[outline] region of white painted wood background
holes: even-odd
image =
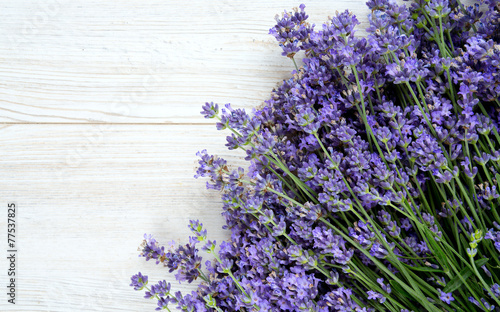
[[[292,63],[280,55],[281,51],[267,31],[274,25],[274,15],[301,3],[290,1],[240,1],[218,0],[205,1],[133,0],[0,0],[0,199],[1,258],[0,263],[0,311],[153,311],[156,305],[128,286],[131,275],[139,271],[149,275],[152,282],[163,278],[174,283],[172,288],[187,291],[190,287],[178,285],[168,271],[138,257],[137,249],[144,233],[151,233],[160,241],[188,241],[188,219],[198,218],[205,224],[212,239],[224,240],[218,193],[205,191],[205,181],[193,179],[198,151],[205,148],[224,157],[231,163],[242,164],[241,155],[224,149],[225,135],[216,131],[211,121],[204,120],[198,113],[205,100],[251,109],[267,99],[272,88],[293,69]],[[11,200],[18,204],[17,302],[15,306],[7,303],[6,206]],[[337,10],[350,9],[358,15],[364,30],[368,12],[363,1],[318,1],[305,1],[311,22],[320,25]]]

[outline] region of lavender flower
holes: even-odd
[[[130,286],[134,287],[134,290],[141,290],[147,285],[148,281],[148,276],[143,276],[140,271],[138,274],[132,276],[131,278],[131,282]]]
[[[440,299],[447,304],[449,304],[453,301],[455,300],[452,295],[451,293],[446,293],[441,290],[439,290],[440,294]]]
[[[500,245],[499,183],[500,179],[500,5],[493,0],[467,5],[454,0],[414,0],[408,7],[389,0],[370,0],[367,37],[356,36],[357,18],[348,11],[337,13],[320,27],[308,24],[304,4],[279,16],[270,32],[278,42],[283,55],[291,59],[296,67],[291,76],[276,87],[264,104],[250,114],[229,104],[204,103],[201,114],[206,118],[215,118],[217,129],[230,131],[226,139],[228,149],[244,149],[249,169],[233,168],[223,159],[202,149],[196,175],[207,179],[207,187],[220,192],[224,226],[231,238],[217,245],[198,220],[189,222],[193,235],[187,244],[164,248],[147,234],[141,248],[141,256],[167,267],[179,281],[198,282],[197,291],[184,295],[170,292],[170,284],[162,281],[148,289],[145,296],[158,300],[158,309],[168,309],[168,303],[184,311],[412,311],[492,311],[500,307],[500,291],[498,286]],[[147,277],[133,276],[131,286],[139,290],[146,287]],[[202,267],[198,247],[215,258]],[[299,51],[305,52],[304,67],[298,68],[294,59]]]

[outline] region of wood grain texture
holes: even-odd
[[[3,0],[0,4],[0,144],[0,206],[14,200],[18,205],[18,285],[16,306],[8,305],[3,291],[0,295],[0,311],[153,311],[156,303],[147,301],[128,286],[130,276],[139,271],[149,275],[152,282],[162,279],[173,282],[174,288],[186,292],[194,287],[175,284],[173,276],[164,269],[137,257],[137,249],[144,233],[152,233],[161,242],[184,242],[190,234],[186,226],[189,219],[198,218],[206,225],[211,238],[220,241],[229,235],[222,230],[221,203],[217,193],[205,190],[205,181],[193,179],[197,151],[204,148],[225,158],[232,164],[243,165],[242,153],[226,151],[224,136],[198,114],[204,101],[213,101],[250,109],[263,103],[276,83],[287,77],[293,66],[267,32],[273,26],[275,14],[300,4],[288,1],[218,1],[34,0]],[[320,24],[337,10],[350,9],[358,15],[364,30],[368,13],[363,1],[318,1],[305,1],[312,23]],[[0,281],[3,290],[6,279],[6,256],[0,256]],[[0,227],[2,242],[6,239],[6,216],[2,208]]]
[[[0,6],[0,121],[16,123],[35,122],[98,122],[153,123],[206,122],[198,115],[199,107],[206,101],[229,102],[240,107],[253,108],[268,98],[271,89],[293,69],[291,61],[280,55],[281,50],[267,31],[274,25],[274,15],[299,4],[288,1],[165,1],[94,1],[34,0],[30,1],[4,0]],[[368,14],[363,1],[307,1],[311,22],[322,24],[330,13],[349,8],[362,16]]]
[[[187,227],[189,219],[202,219],[212,239],[219,241],[226,238],[228,233],[221,230],[223,222],[220,212],[219,193],[205,190],[205,181],[192,178],[197,158],[195,154],[199,146],[212,146],[212,151],[236,165],[241,164],[241,152],[225,151],[224,138],[214,128],[205,125],[189,126],[109,125],[105,128],[98,129],[91,125],[11,125],[0,130],[0,141],[4,147],[1,151],[0,174],[5,182],[2,186],[0,199],[5,206],[8,201],[16,201],[18,205],[18,244],[19,248],[18,271],[18,305],[20,311],[95,311],[84,305],[92,305],[98,311],[136,311],[151,305],[128,286],[130,275],[140,270],[151,275],[152,281],[168,278],[173,282],[173,276],[164,269],[138,258],[137,249],[144,233],[151,233],[165,243],[171,240],[181,243],[186,242],[190,233]],[[5,216],[1,217],[0,226],[5,237]],[[7,268],[6,258],[2,256],[0,268]],[[8,307],[2,295],[0,310]],[[93,297],[102,298],[102,302],[95,302]],[[93,143],[89,141],[90,134],[96,139]],[[188,289],[181,285],[180,290]]]

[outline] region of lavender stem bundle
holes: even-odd
[[[250,115],[241,109],[210,103],[203,105],[203,117],[216,119],[217,130],[230,130],[226,147],[245,150],[249,168],[231,168],[224,159],[201,150],[196,177],[208,178],[207,187],[221,192],[226,229],[231,231],[231,239],[218,244],[210,240],[201,222],[192,220],[189,225],[193,235],[187,244],[167,249],[147,234],[140,255],[167,267],[180,282],[199,282],[197,290],[189,294],[173,293],[169,283],[163,281],[148,287],[148,277],[140,273],[133,276],[131,286],[158,302],[157,310],[206,311],[416,311],[500,311],[500,225],[498,188],[500,179],[500,0],[485,0],[468,7],[455,0],[417,0],[406,6],[387,0],[371,0],[366,3],[371,11],[366,37],[355,37],[356,17],[349,12],[338,13],[321,27],[308,24],[304,5],[276,17],[277,23],[270,31],[295,67],[291,77],[273,90],[270,98]],[[202,263],[198,247],[212,255],[214,260]],[[295,58],[298,52],[304,52],[303,67],[298,67]]]

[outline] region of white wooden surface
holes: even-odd
[[[186,222],[197,217],[205,224],[211,237],[219,241],[228,235],[221,230],[220,202],[217,193],[205,191],[205,181],[193,179],[197,151],[205,148],[226,158],[230,162],[242,165],[241,154],[225,150],[225,137],[198,114],[204,101],[213,101],[250,109],[260,104],[279,80],[287,77],[293,65],[280,55],[280,49],[268,33],[275,15],[301,3],[289,1],[237,1],[67,0],[1,0],[0,5],[0,175],[0,247],[0,311],[154,311],[155,303],[144,299],[128,285],[130,276],[139,271],[149,275],[152,282],[160,279],[175,280],[166,270],[136,256],[144,233],[152,233],[160,241],[186,242],[189,233]],[[6,247],[6,204],[12,201],[18,203],[17,305],[8,304],[5,293],[7,276]],[[319,25],[337,10],[350,9],[358,15],[365,29],[367,11],[363,1],[319,1],[305,1],[311,22]],[[185,291],[190,288],[174,283],[174,288]]]

